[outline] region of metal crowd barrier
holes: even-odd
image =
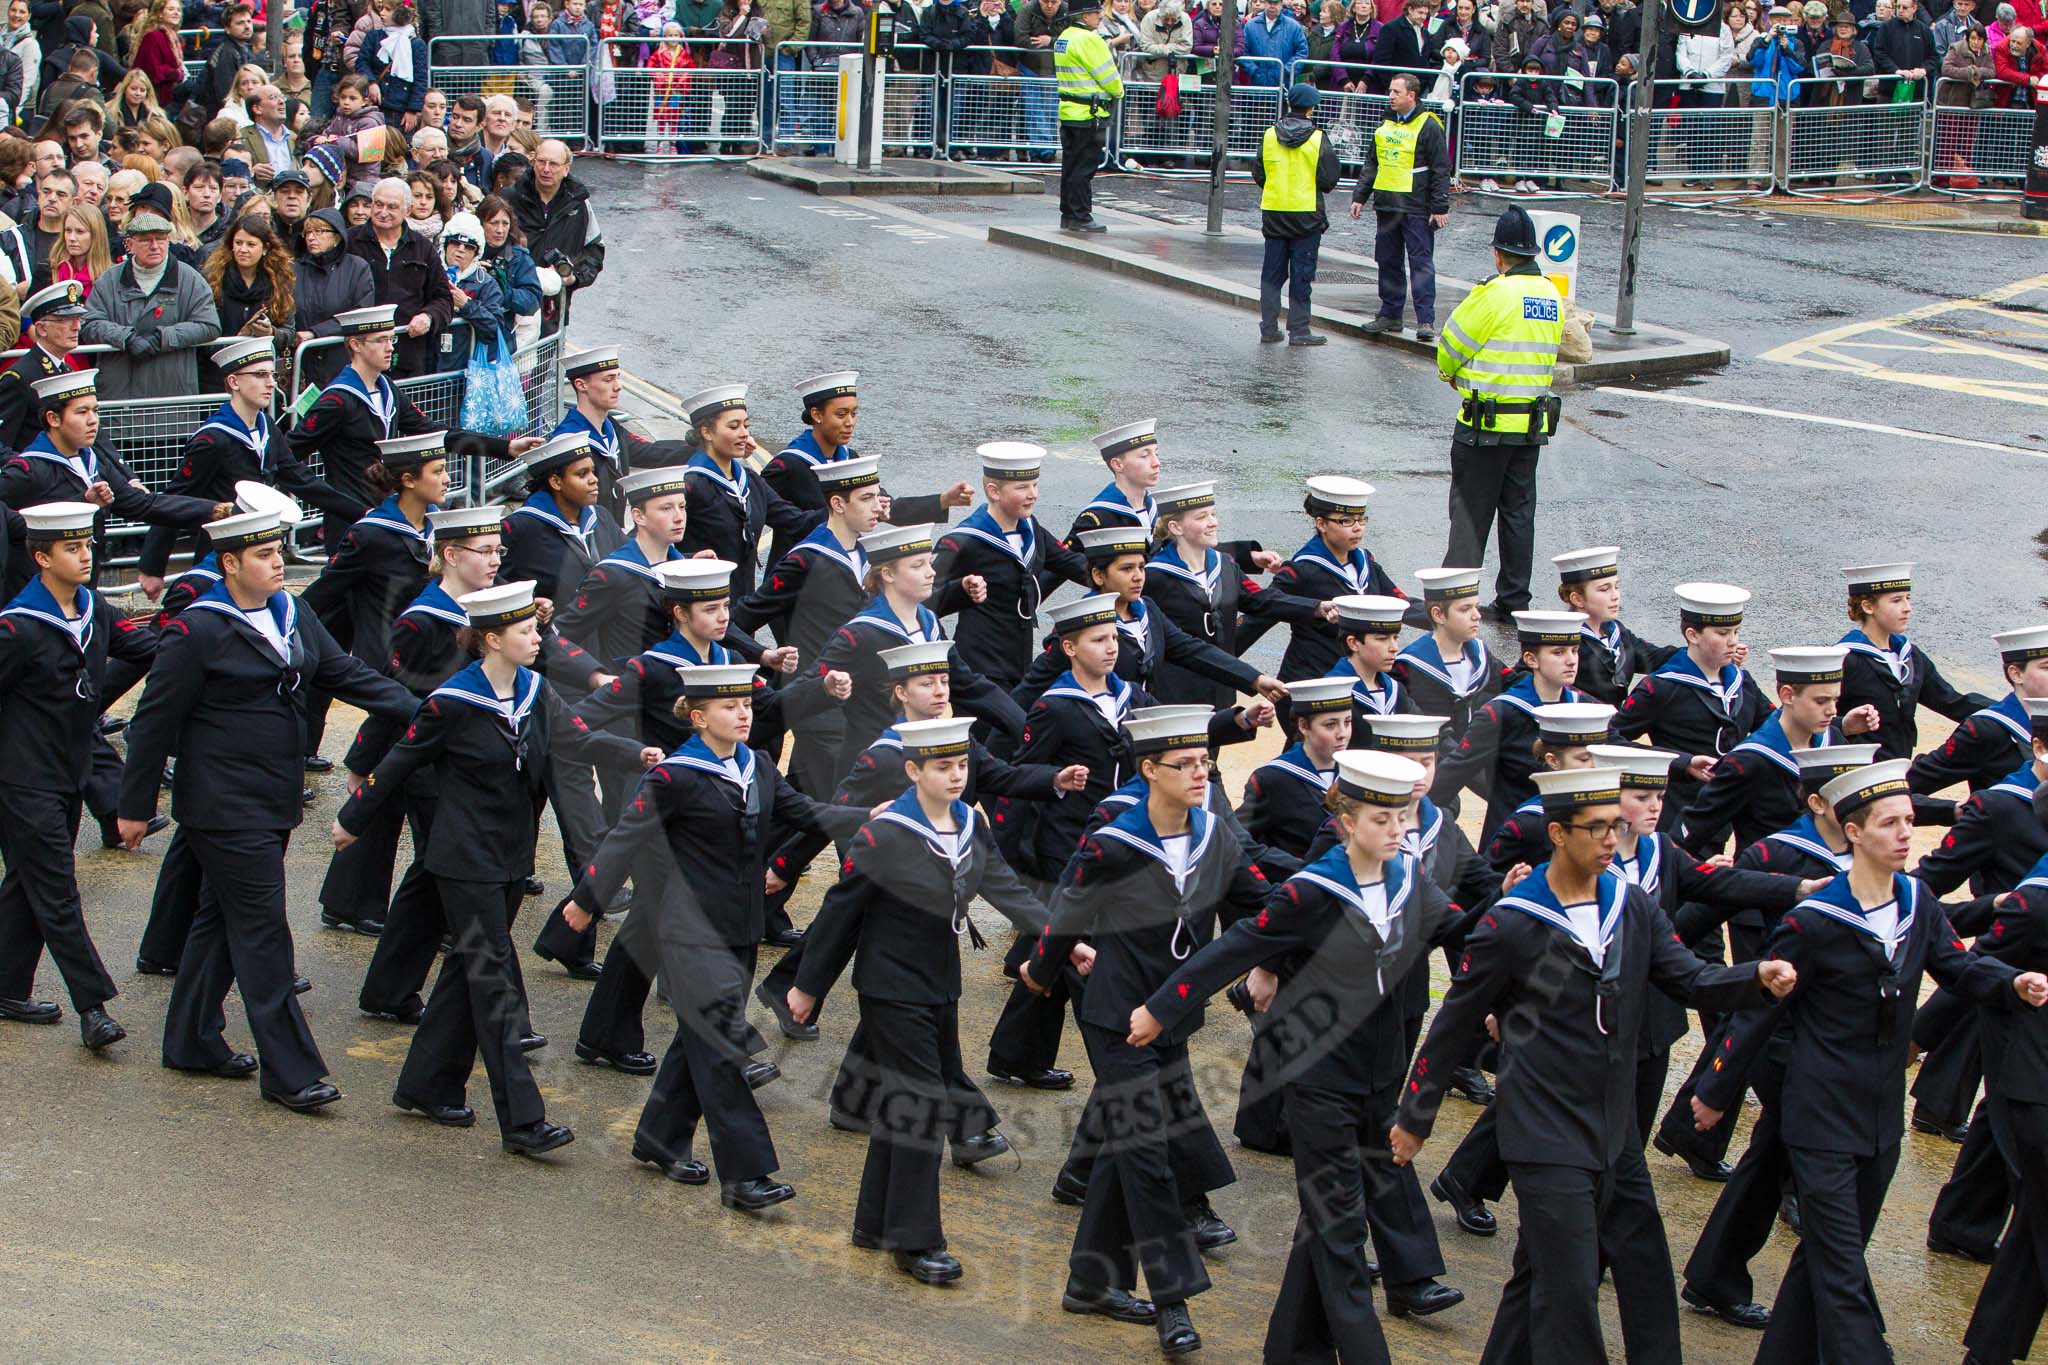
[[[1797,194],[1834,187],[1843,177],[1864,177],[1891,194],[1922,187],[1927,178],[1926,142],[1931,112],[1923,97],[1900,103],[1892,102],[1899,76],[1800,79],[1796,102],[1783,110],[1786,154],[1782,178],[1788,193]],[[1877,87],[1876,101],[1865,104],[1862,90],[1873,81]],[[1838,92],[1849,102],[1838,105],[1817,102],[1814,92],[1829,100]]]
[[[1022,68],[1021,57],[1043,55],[1016,48],[975,49],[1020,67],[1018,75],[954,75],[949,79],[947,147],[979,160],[1004,153],[1021,153],[1042,158],[1056,158],[1060,151],[1057,82],[1052,75],[1039,76]],[[1136,97],[1127,85],[1126,110]]]
[[[1175,118],[1162,118],[1156,110],[1162,83],[1126,81],[1116,152],[1120,157],[1173,156],[1206,159],[1213,155],[1216,85],[1193,86],[1183,83],[1177,92],[1181,113]],[[1227,132],[1227,159],[1254,160],[1259,158],[1264,131],[1281,116],[1281,92],[1277,86],[1247,85],[1232,87],[1230,123]]]
[[[1360,164],[1378,126],[1384,121],[1388,105],[1387,96],[1376,89],[1344,90],[1346,79],[1382,89],[1395,74],[1415,75],[1422,83],[1425,107],[1435,112],[1449,131],[1453,125],[1451,104],[1428,98],[1442,70],[1310,61],[1297,63],[1294,79],[1320,86],[1323,94],[1311,118],[1336,148],[1341,162],[1349,167]]]
[[[1699,88],[1704,82],[1664,81],[1653,83],[1645,178],[1646,188],[1711,188],[1724,192],[1745,187],[1767,194],[1775,182],[1778,111],[1764,102],[1745,106],[1719,104],[1709,107],[1674,107],[1673,100],[1687,98],[1688,87]],[[1704,92],[1716,102],[1730,98],[1741,81],[1728,79],[1725,93]]]
[[[2009,193],[2023,186],[2030,156],[2034,111],[2027,107],[1995,107],[1973,108],[1937,105],[1932,111],[1929,175],[1931,186],[1948,194]],[[1969,179],[1980,182],[1973,188],[1956,182]]]
[[[1455,173],[1460,179],[1472,178],[1594,181],[1602,191],[1614,184],[1618,139],[1617,83],[1607,78],[1569,80],[1564,77],[1513,77],[1513,83],[1535,81],[1556,103],[1555,109],[1542,105],[1527,113],[1506,98],[1509,83],[1496,73],[1469,72],[1462,81],[1455,154]],[[1483,100],[1473,93],[1477,80],[1494,80],[1497,95]],[[1553,133],[1551,114],[1558,120]]]
[[[566,140],[579,147],[589,136],[590,80],[587,39],[579,35],[552,35],[523,40],[569,45],[585,59],[573,64],[499,66],[489,64],[492,46],[509,39],[498,37],[443,37],[428,40],[430,83],[452,98],[464,94],[510,96],[532,106],[536,135]]]
[[[758,68],[710,66],[712,51],[735,45],[715,38],[651,39],[643,38],[606,40],[614,98],[598,106],[597,142],[602,150],[652,155],[697,155],[692,149],[705,148],[710,155],[758,155],[764,148],[763,110],[764,72]],[[687,67],[638,66],[642,55],[680,47],[689,53],[695,65]]]

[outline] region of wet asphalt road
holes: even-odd
[[[130,976],[162,837],[143,856],[98,851],[89,825],[79,859],[93,931],[125,994],[112,1007],[132,1036],[100,1059],[78,1049],[74,1028],[0,1027],[0,1241],[12,1270],[0,1290],[0,1339],[9,1358],[47,1360],[827,1360],[1156,1358],[1149,1331],[1067,1316],[1056,1307],[1074,1215],[1045,1197],[1084,1093],[992,1092],[1021,1158],[943,1177],[948,1233],[969,1277],[947,1292],[918,1287],[845,1241],[865,1142],[826,1128],[823,1102],[852,1014],[829,1015],[822,1044],[770,1044],[786,1076],[761,1094],[796,1201],[758,1221],[719,1209],[714,1191],[670,1185],[626,1157],[646,1081],[579,1066],[569,1052],[588,989],[528,956],[534,1020],[555,1041],[535,1059],[551,1114],[579,1136],[547,1169],[500,1155],[488,1114],[469,1132],[440,1131],[386,1106],[408,1034],[351,1008],[371,943],[318,929],[315,896],[339,784],[327,779],[291,852],[292,917],[312,1025],[346,1100],[306,1119],[257,1102],[254,1086],[176,1076],[155,1065],[167,981]],[[849,208],[764,185],[734,168],[590,168],[612,250],[606,279],[578,308],[577,339],[619,341],[637,375],[679,393],[731,378],[755,384],[755,429],[766,442],[795,431],[794,381],[839,365],[863,370],[863,446],[889,455],[895,486],[936,485],[967,473],[977,440],[1022,435],[1053,447],[1042,509],[1058,526],[1103,480],[1087,435],[1138,415],[1163,417],[1170,478],[1222,478],[1228,531],[1290,549],[1304,537],[1297,478],[1311,472],[1361,473],[1381,486],[1369,545],[1400,574],[1440,559],[1447,405],[1441,384],[1416,360],[1342,341],[1312,353],[1256,346],[1246,315],[999,249],[865,206]],[[1575,428],[1546,460],[1540,554],[1613,538],[1627,547],[1632,622],[1667,637],[1669,583],[1723,575],[1760,589],[1750,634],[1757,643],[1809,643],[1839,635],[1835,565],[1895,555],[1922,560],[1920,635],[1954,677],[1989,684],[1985,633],[2039,613],[2033,460],[1594,395],[1571,400]],[[1643,314],[1734,341],[1739,361],[1693,393],[2027,444],[2038,409],[1829,377],[1753,358],[1824,325],[1774,301],[1798,295],[1871,318],[2023,276],[2025,249],[2000,240],[1854,230],[1855,260],[1765,271],[1775,257],[1823,253],[1826,230],[1673,214]],[[1912,1134],[1870,1257],[1901,1362],[1952,1362],[1982,1270],[1924,1250],[1924,1219],[1955,1148]],[[1194,1306],[1209,1360],[1255,1360],[1295,1215],[1287,1164],[1232,1149],[1240,1180],[1215,1199],[1242,1239],[1210,1263],[1216,1286]],[[1440,1216],[1439,1237],[1465,1305],[1432,1320],[1388,1325],[1395,1360],[1476,1360],[1513,1245],[1471,1238]],[[1193,1047],[1211,1115],[1227,1130],[1244,1043],[1241,1023],[1220,1007]],[[1676,1259],[1683,1261],[1715,1191],[1661,1158],[1652,1164]],[[1002,993],[993,953],[970,958],[960,1026],[974,1073]],[[1687,1315],[1687,1359],[1729,1365],[1751,1358],[1754,1336]],[[959,223],[1050,216],[1049,200],[907,205]],[[1477,1111],[1453,1099],[1421,1164],[1433,1174]],[[1793,1246],[1781,1228],[1756,1267],[1767,1292]],[[1445,264],[1484,239],[1470,217],[1452,227]],[[559,890],[560,852],[545,830],[541,872]],[[1908,273],[1891,258],[1910,246],[1941,258]],[[650,1008],[649,1046],[664,1047],[674,1021]],[[1681,255],[1693,280],[1660,280]],[[228,1036],[248,1039],[232,996]],[[1086,1070],[1070,1030],[1064,1059]],[[62,995],[47,965],[40,994]]]

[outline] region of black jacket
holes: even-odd
[[[146,668],[154,656],[158,636],[150,622],[126,619],[86,589],[84,614],[91,618],[81,641],[50,617],[47,593],[40,604],[18,598],[0,613],[0,783],[63,793],[82,792],[92,767],[97,718],[106,705],[104,691],[110,656],[134,668]]]
[[[1655,746],[1679,753],[1682,757],[1723,755],[1758,729],[1774,708],[1747,671],[1740,671],[1738,686],[1724,693],[1706,685],[1679,650],[1653,673],[1639,680],[1622,701],[1613,725],[1623,742],[1634,742],[1646,735]],[[1661,828],[1672,831],[1702,785],[1675,771],[1666,798]]]
[[[1362,140],[1362,165],[1353,194],[1353,203],[1364,203],[1369,196],[1375,210],[1408,214],[1448,214],[1450,206],[1451,167],[1448,140],[1440,118],[1418,100],[1407,120],[1396,119],[1389,109],[1385,116],[1385,122],[1420,122],[1413,165],[1413,182],[1408,190],[1373,187],[1377,172],[1376,140],[1369,136]]]
[[[98,479],[107,483],[114,494],[110,506],[101,508],[94,519],[92,581],[96,584],[107,557],[106,525],[110,514],[131,521],[195,528],[213,518],[216,502],[169,493],[148,492],[136,483],[115,453],[102,442],[88,452]],[[43,503],[79,499],[88,483],[51,450],[37,450],[38,441],[31,441],[27,449],[0,467],[0,503],[9,509],[29,508]],[[19,545],[5,559],[5,584],[0,590],[10,601],[35,573],[33,561]],[[11,539],[25,536],[26,526],[11,511],[7,519]]]
[[[1870,39],[1870,49],[1878,74],[1891,74],[1918,68],[1927,72],[1920,82],[1919,97],[1923,103],[1929,100],[1934,81],[1939,75],[1941,64],[1930,26],[1925,18],[1917,15],[1913,20],[1895,18],[1879,26]],[[1890,99],[1888,90],[1881,98]]]
[[[427,586],[433,546],[424,527],[416,532],[402,525],[402,517],[387,503],[355,522],[317,578],[303,592],[301,602],[317,615],[329,633],[358,659],[379,672],[389,665],[391,623]]]
[[[590,207],[588,190],[572,175],[566,176],[552,201],[543,202],[529,169],[505,194],[536,265],[560,267],[560,257],[566,257],[571,269],[563,272],[565,288],[585,289],[594,283],[604,266],[605,252],[601,231]]]
[[[2048,1105],[2048,1012],[2022,1006],[2015,1008],[1986,1007],[1982,1010],[1984,1073],[1989,1088],[2003,1100]],[[1978,938],[1976,950],[2020,971],[2048,971],[2048,887],[2031,882],[2016,891],[2012,902],[1999,909],[1989,931]]]
[[[887,668],[879,652],[914,641],[896,621],[884,620],[888,607],[879,600],[835,630],[820,654],[815,672],[843,671],[852,679],[852,692],[842,707],[844,732],[832,772],[835,780],[849,771],[854,761],[894,720],[899,712],[892,700]],[[1026,729],[1023,711],[1007,692],[980,674],[955,651],[948,663],[954,712],[983,719],[1008,736],[1018,736]],[[928,610],[920,609],[918,640],[945,639],[945,633]]]
[[[1912,758],[1918,750],[1917,709],[1922,705],[1958,723],[1977,711],[1992,705],[1992,699],[1981,694],[1960,692],[1943,678],[1931,657],[1906,640],[1899,655],[1889,657],[1856,632],[1842,641],[1850,648],[1845,660],[1839,712],[1844,714],[1866,703],[1877,707],[1881,726],[1868,737],[1879,743],[1878,760]],[[1892,667],[1891,657],[1898,657],[1904,676]]]
[[[937,581],[931,604],[936,615],[956,615],[956,651],[980,673],[1003,686],[1015,687],[1032,661],[1033,635],[1042,601],[1064,580],[1091,591],[1087,559],[1059,542],[1034,516],[1018,526],[1030,539],[1021,554],[1011,548],[1000,527],[982,508],[937,540],[933,555]],[[981,603],[970,602],[961,580],[975,574],[986,580],[987,594]]]
[[[779,534],[802,539],[827,519],[824,509],[805,511],[785,501],[769,484],[735,464],[736,481],[727,479],[716,470],[693,463],[687,471],[687,526],[681,549],[686,556],[708,548],[719,558],[736,564],[731,583],[736,596],[753,592],[759,579],[759,543],[762,531],[771,527]]]
[[[1152,610],[1142,598],[1131,605],[1144,611],[1129,621],[1119,617],[1119,650],[1114,669],[1116,676],[1134,684],[1159,700],[1151,687],[1169,663],[1200,678],[1248,694],[1255,693],[1259,670],[1204,640],[1188,634],[1162,613]],[[1026,672],[1024,679],[1011,693],[1019,705],[1029,705],[1066,670],[1069,664],[1056,635],[1051,635]]]
[[[320,479],[295,456],[285,433],[261,414],[254,433],[243,427],[232,414],[216,414],[187,440],[176,475],[166,482],[163,492],[219,502],[233,502],[237,481],[256,481],[276,487],[328,514],[354,519],[369,511],[368,504]],[[144,538],[138,566],[142,573],[161,576],[181,538],[176,527],[155,525]]]
[[[1329,227],[1322,197],[1336,188],[1341,174],[1340,162],[1332,138],[1320,135],[1316,169],[1316,208],[1311,212],[1262,210],[1262,235],[1272,239],[1296,239],[1318,235]],[[1311,121],[1291,111],[1280,119],[1273,130],[1280,146],[1289,149],[1300,147],[1320,132]],[[1262,141],[1262,154],[1252,165],[1253,181],[1263,188],[1267,175]]]
[[[1318,603],[1339,596],[1360,594],[1405,597],[1370,551],[1364,551],[1364,568],[1351,577],[1325,554],[1313,552],[1318,542],[1312,541],[1271,573],[1270,588],[1291,597]],[[1286,681],[1326,676],[1344,656],[1341,627],[1312,615],[1307,620],[1290,620],[1291,636],[1277,676]],[[1250,648],[1278,619],[1256,616],[1246,622],[1234,645],[1239,654]]]
[[[1589,699],[1619,708],[1636,677],[1661,665],[1679,650],[1675,647],[1650,644],[1616,620],[1603,634],[1596,634],[1590,627],[1582,626],[1579,647],[1579,669],[1574,686]]]
[[[403,393],[396,389],[385,375],[375,394],[378,403],[388,403],[389,416],[364,398],[365,389],[332,381],[289,433],[290,449],[302,461],[320,460],[324,478],[330,486],[370,507],[383,499],[367,480],[368,467],[379,460],[377,441],[423,434],[440,429]]]
[[[1218,549],[1215,563],[1199,573],[1186,568],[1178,554],[1163,549],[1147,563],[1144,594],[1155,615],[1171,622],[1181,633],[1239,657],[1268,625],[1285,622],[1298,630],[1315,625],[1320,601],[1272,586],[1262,587],[1242,571],[1234,557]],[[1234,686],[1191,671],[1169,659],[1162,659],[1148,687],[1164,704],[1230,705]],[[1261,623],[1240,637],[1241,624]]]
[[[1796,760],[1778,746],[1757,741],[1765,734],[1775,734],[1782,745],[1784,736],[1771,719],[1766,721],[1763,732],[1734,747],[1716,763],[1712,773],[1683,811],[1675,836],[1684,847],[1703,857],[1719,852],[1732,829],[1736,853],[1773,832],[1791,826],[1805,810]],[[1835,745],[1846,742],[1839,726],[1830,726],[1827,742]]]
[[[731,622],[749,632],[771,627],[778,642],[797,648],[800,668],[806,669],[815,663],[834,630],[852,618],[870,598],[862,580],[859,552],[848,553],[822,525],[777,561],[755,591],[734,603]]]
[[[366,222],[348,230],[344,248],[369,266],[377,303],[395,305],[398,334],[392,376],[397,379],[437,372],[440,336],[454,317],[454,306],[446,269],[435,244],[402,224],[398,243],[388,258],[376,237],[374,225]],[[432,322],[426,334],[415,338],[404,331],[413,317],[424,312]]]
[[[335,320],[338,313],[375,305],[377,284],[366,259],[351,253],[345,243],[318,255],[302,252],[294,260],[295,329],[321,337],[339,336],[339,325]],[[345,360],[345,346],[322,346],[306,353],[304,381],[324,386],[338,373]]]
[[[1938,895],[1948,895],[1967,880],[1974,896],[2011,891],[2048,851],[2048,834],[2036,812],[2041,798],[2030,765],[2003,781],[1984,788],[1957,804],[1954,824],[1937,847],[1924,855],[1914,873]]]
[[[2008,693],[2005,699],[1962,720],[1940,747],[1916,756],[1909,769],[1908,782],[1915,794],[1932,794],[1963,781],[1973,793],[1996,783],[2032,759],[2031,737],[2023,708],[2014,694]]]

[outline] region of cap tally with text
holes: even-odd
[[[1588,751],[1596,766],[1619,771],[1621,788],[1626,789],[1664,791],[1669,785],[1670,765],[1680,757],[1676,752],[1629,744],[1602,744],[1589,745]]]
[[[1183,516],[1189,512],[1216,505],[1215,482],[1207,481],[1180,485],[1154,491],[1154,500],[1157,517],[1161,520]]]
[[[419,435],[393,438],[376,442],[379,461],[389,470],[416,470],[435,459],[446,458],[446,432],[438,431]]]
[[[970,732],[975,721],[972,717],[949,718],[909,722],[901,722],[893,727],[902,744],[904,757],[913,761],[964,755],[970,750]]]
[[[1370,750],[1343,750],[1336,755],[1336,785],[1341,795],[1373,805],[1392,808],[1405,808],[1414,798],[1415,785],[1427,775],[1421,764],[1395,753]]]
[[[1399,635],[1409,603],[1404,599],[1385,595],[1340,595],[1332,600],[1338,614],[1338,625],[1341,633],[1354,635],[1373,634]]]
[[[1798,768],[1800,785],[1809,790],[1818,790],[1840,776],[1866,767],[1874,762],[1880,746],[1874,743],[1849,744],[1845,743],[1792,750],[1792,755]]]
[[[1911,794],[1906,778],[1911,760],[1902,758],[1870,764],[1837,777],[1822,787],[1820,794],[1833,810],[1838,821],[1843,821],[1872,803],[1887,796]]]
[[[1847,649],[1843,646],[1824,646],[1820,647],[1788,647],[1774,648],[1769,651],[1778,684],[1797,686],[1818,683],[1843,681]]]
[[[712,665],[687,665],[679,670],[684,697],[692,699],[731,697],[751,698],[755,689],[755,666],[750,663]]]
[[[1365,718],[1376,748],[1383,751],[1431,753],[1438,748],[1442,730],[1449,722],[1448,717],[1410,714],[1368,714]]]
[[[210,359],[222,374],[234,373],[264,361],[275,361],[276,355],[274,344],[269,337],[233,338],[216,346]]]
[[[633,472],[618,481],[617,490],[630,503],[642,503],[658,497],[687,493],[686,466],[657,467]]]
[[[2002,664],[2022,664],[2048,656],[2048,626],[2037,626],[1998,633],[1992,637],[1999,648]]]
[[[1743,617],[1743,611],[1752,594],[1744,589],[1724,584],[1704,582],[1690,582],[1677,585],[1673,590],[1680,603],[1681,624],[1698,628],[1739,625]]]
[[[1062,635],[1073,634],[1097,625],[1114,623],[1117,618],[1117,598],[1116,594],[1098,593],[1050,607],[1049,612],[1055,632]]]
[[[32,386],[38,400],[47,408],[54,408],[79,397],[95,394],[98,370],[94,368],[80,371],[62,373],[33,381]]]
[[[72,501],[62,501],[35,505],[22,510],[20,514],[27,527],[27,535],[32,539],[65,539],[91,536],[98,509],[96,504]]]
[[[730,596],[731,575],[737,566],[732,562],[709,558],[669,559],[655,566],[655,573],[660,582],[663,598],[669,602],[693,602],[722,600]]]
[[[1415,576],[1423,584],[1425,602],[1446,602],[1478,596],[1482,570],[1478,568],[1443,567],[1418,570]]]
[[[984,480],[994,482],[1023,482],[1038,479],[1047,452],[1040,446],[1025,441],[998,440],[982,443],[976,447]]]
[[[589,432],[568,432],[553,436],[541,445],[527,452],[522,462],[529,475],[550,474],[569,465],[591,453],[591,438]]]
[[[24,302],[22,310],[27,320],[32,323],[49,318],[82,317],[85,313],[83,284],[77,280],[69,280],[47,286],[30,295]]]
[[[1288,685],[1289,703],[1292,716],[1349,712],[1355,679],[1346,676],[1296,680]]]
[[[1130,740],[1135,755],[1150,755],[1186,748],[1207,747],[1209,716],[1205,708],[1159,707],[1131,714],[1123,727]]]
[[[241,551],[260,544],[284,539],[288,524],[274,511],[254,511],[237,514],[208,523],[205,528],[212,549],[216,552]]]
[[[832,461],[816,466],[814,472],[821,491],[827,494],[835,493],[848,494],[861,488],[879,485],[881,481],[879,470],[880,456],[868,456]]]
[[[817,375],[802,381],[798,386],[801,401],[805,408],[823,404],[839,397],[856,396],[859,375],[857,371],[837,371]]]
[[[463,539],[498,533],[502,530],[502,509],[491,505],[475,507],[446,508],[430,511],[425,515],[436,539]]]
[[[1583,626],[1589,618],[1583,613],[1572,611],[1517,610],[1513,612],[1519,643],[1525,649],[1556,645],[1569,645],[1576,647]]]
[[[564,376],[569,379],[584,377],[605,371],[615,371],[621,368],[620,354],[617,346],[600,346],[582,350],[564,362]]]
[[[2022,704],[2028,716],[2030,732],[2033,738],[2048,742],[2048,698],[2021,698]]]
[[[238,510],[243,512],[260,511],[272,512],[288,524],[295,525],[304,515],[299,503],[290,495],[268,484],[253,480],[240,480],[234,484],[234,499]]]
[[[1364,515],[1375,489],[1370,483],[1342,476],[1313,476],[1306,480],[1306,501],[1308,510],[1313,516]]]
[[[535,581],[526,580],[511,583],[499,584],[459,596],[456,600],[466,613],[473,628],[488,630],[510,625],[536,615]]]
[[[1593,767],[1582,769],[1536,771],[1531,776],[1538,789],[1546,816],[1558,816],[1589,807],[1618,804],[1620,792],[1620,772],[1612,768]]]
[[[1090,438],[1104,461],[1127,454],[1134,450],[1157,443],[1156,430],[1157,418],[1149,418],[1118,426]]]
[[[1552,748],[1578,748],[1604,742],[1608,737],[1615,711],[1615,707],[1602,703],[1584,702],[1547,704],[1536,707],[1534,712],[1541,741]]]
[[[335,321],[342,337],[384,335],[396,330],[396,305],[386,304],[372,306],[340,312],[335,315]]]
[[[747,385],[743,384],[723,384],[710,387],[691,395],[683,401],[682,406],[692,423],[701,423],[727,411],[746,408]]]
[[[1581,549],[1554,556],[1552,560],[1563,584],[1575,584],[1618,575],[1619,546],[1601,546]]]
[[[859,537],[858,546],[868,557],[870,563],[878,565],[928,552],[933,548],[933,524],[925,523],[901,527],[891,526],[873,531]]]
[[[880,651],[878,656],[888,670],[888,677],[893,682],[923,674],[945,673],[949,671],[952,641],[942,640],[912,643]]]
[[[1092,562],[1100,563],[1114,560],[1126,554],[1146,554],[1150,545],[1150,534],[1142,525],[1129,524],[1102,527],[1081,531],[1076,537],[1083,555]]]
[[[1847,597],[1854,598],[1911,590],[1914,562],[1845,566],[1841,571],[1846,581]]]

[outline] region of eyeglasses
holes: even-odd
[[[1323,516],[1318,519],[1333,526],[1346,528],[1366,525],[1366,518],[1361,516]]]
[[[1598,840],[1612,836],[1617,837],[1627,826],[1627,822],[1621,818],[1604,821],[1565,823],[1564,828],[1586,832]]]
[[[1155,766],[1181,773],[1185,773],[1193,769],[1207,770],[1207,758],[1190,758],[1171,763],[1155,760]]]

